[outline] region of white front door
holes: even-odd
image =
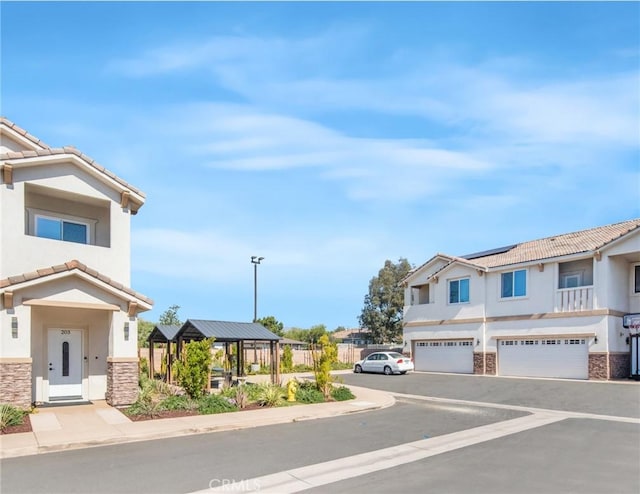
[[[82,330],[48,329],[48,362],[49,400],[62,399],[82,399]]]

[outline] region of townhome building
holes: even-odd
[[[137,326],[138,314],[152,308],[152,300],[130,288],[130,221],[146,201],[144,194],[73,147],[52,148],[2,116],[0,125],[0,402],[27,408],[35,403],[105,400],[115,406],[130,404],[136,400],[138,387]]]
[[[403,328],[405,351],[410,351],[417,370],[438,372],[579,379],[609,379],[630,377],[630,334],[623,323],[625,315],[640,313],[640,218],[628,221],[511,245],[469,255],[455,256],[439,253],[411,272],[403,281],[405,297]]]

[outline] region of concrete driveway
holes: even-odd
[[[379,374],[346,374],[339,376],[345,384],[355,385],[397,393],[487,403],[594,414],[636,418],[640,418],[640,382],[632,381],[607,382],[568,380],[530,379],[452,374],[442,374],[415,372],[406,375],[386,376]]]

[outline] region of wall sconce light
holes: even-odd
[[[11,328],[12,338],[18,338],[18,322],[17,317],[12,317],[11,320]]]
[[[124,325],[124,337],[125,341],[129,341],[129,332],[130,334],[129,327],[129,322],[125,322]]]
[[[480,343],[480,339],[477,339],[476,342],[476,346],[479,346],[481,342]]]
[[[598,342],[598,338],[596,335],[594,338],[594,343],[597,344]]]
[[[628,346],[630,342],[630,338],[628,337],[626,337],[625,342]]]

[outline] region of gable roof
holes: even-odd
[[[14,133],[33,144],[35,148],[47,149],[51,147],[36,137],[30,134],[24,129],[23,129],[5,117],[0,116],[0,127],[4,126],[10,130]]]
[[[146,341],[160,342],[164,343],[169,342],[174,342],[176,339],[176,335],[181,327],[177,325],[165,325],[157,324],[152,331]]]
[[[273,333],[258,323],[230,322],[226,321],[200,320],[189,319],[183,324],[175,338],[181,337],[188,339],[215,338],[215,342],[233,342],[241,340],[280,341],[281,337]]]
[[[488,269],[529,262],[539,261],[576,254],[595,252],[605,248],[612,243],[635,231],[640,231],[640,218],[579,231],[562,234],[488,250],[462,256],[454,256],[438,253],[420,266],[409,273],[401,282],[405,282],[437,259],[449,261],[435,272],[430,274],[430,278],[441,273],[455,264],[459,264],[486,271]]]
[[[627,221],[549,237],[521,243],[502,249],[497,253],[467,255],[462,258],[484,267],[489,268],[534,261],[582,253],[595,252],[604,248],[609,244],[640,228],[640,218]]]
[[[0,130],[4,126],[16,132],[39,147],[35,149],[20,151],[12,151],[4,153],[0,153],[0,160],[5,161],[11,161],[11,166],[27,166],[42,158],[54,159],[56,157],[62,157],[67,156],[76,158],[91,171],[109,181],[114,182],[120,188],[133,193],[137,195],[139,204],[135,211],[142,205],[146,196],[142,191],[119,177],[98,163],[93,159],[72,146],[68,146],[53,148],[45,144],[34,136],[32,136],[9,120],[4,117],[0,117]]]
[[[37,283],[46,281],[61,273],[77,271],[86,274],[90,278],[106,284],[115,289],[141,301],[150,306],[153,306],[153,300],[110,278],[76,260],[72,260],[63,264],[44,268],[31,272],[21,274],[3,279],[0,279],[0,289],[14,288],[20,288],[21,285],[34,281]]]

